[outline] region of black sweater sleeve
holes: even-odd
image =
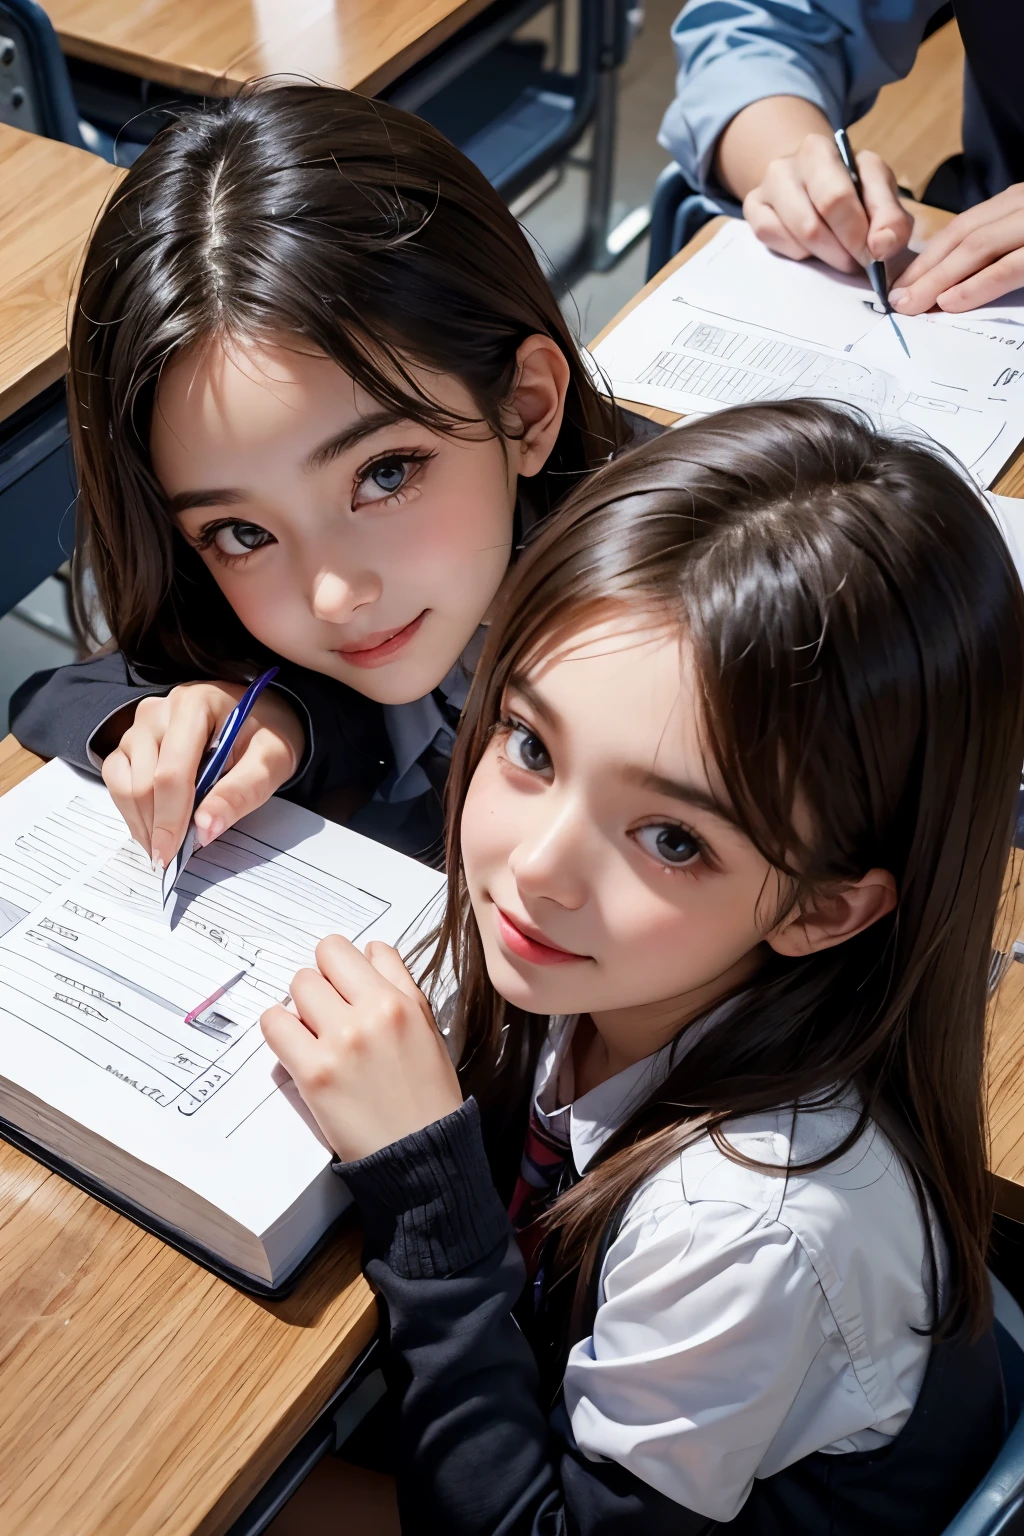
[[[511,1312],[526,1281],[521,1256],[487,1165],[476,1104],[471,1098],[455,1113],[359,1162],[335,1165],[353,1193],[365,1225],[365,1269],[382,1302],[382,1331],[389,1344],[386,1372],[398,1422],[397,1466],[400,1509],[404,1536],[444,1532],[448,1536],[640,1536],[699,1536],[713,1524],[673,1502],[612,1461],[591,1461],[578,1449],[561,1398],[549,1422],[541,1402],[537,1363]]]
[[[165,694],[184,679],[132,666],[121,652],[113,652],[31,676],[14,694],[10,708],[12,732],[22,745],[44,757],[57,757],[88,771],[97,771],[88,754],[93,734],[116,711],[147,696]],[[388,769],[390,751],[380,706],[334,679],[281,661],[275,684],[293,705],[305,729],[307,748],[300,770],[282,793],[299,804],[313,807],[324,794],[349,786],[371,792]]]

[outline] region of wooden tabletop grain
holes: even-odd
[[[0,124],[0,422],[31,400],[39,392],[62,377],[67,363],[66,345],[70,296],[88,235],[107,197],[123,174],[93,154]]]
[[[327,84],[374,95],[485,8],[486,0],[309,0],[149,0],[47,0],[46,8],[66,54],[197,94],[232,94],[245,81],[269,74],[292,73]]]
[[[245,1296],[13,1148],[0,1142],[0,1531],[17,1536],[218,1536],[227,1529],[310,1425],[375,1333],[376,1305],[359,1268],[359,1231],[350,1223],[284,1302],[266,1303]],[[9,737],[0,744],[0,794],[42,765]]]

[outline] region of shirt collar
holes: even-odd
[[[396,786],[416,763],[422,754],[436,739],[440,731],[449,744],[454,741],[454,732],[442,714],[431,693],[423,697],[403,704],[383,706],[384,721],[394,757],[394,779]],[[451,706],[462,712],[486,634],[486,626],[481,625],[459,658],[439,685],[439,690]]]
[[[712,1024],[737,1000],[731,999],[687,1027],[679,1037],[560,1108],[556,1108],[559,1080],[566,1063],[578,1016],[554,1018],[539,1061],[535,1082],[534,1110],[542,1125],[558,1138],[569,1142],[576,1171],[582,1174],[603,1145],[674,1068]]]

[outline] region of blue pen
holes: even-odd
[[[228,716],[216,739],[201,761],[194,794],[193,812],[222,776],[239,733],[261,692],[278,673],[277,666],[270,668],[252,683]],[[180,850],[164,870],[161,884],[162,906],[165,910],[181,873],[194,851],[196,834],[194,820],[191,820]]]

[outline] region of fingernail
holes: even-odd
[[[154,855],[151,860],[151,867],[153,872],[159,877],[161,877],[166,867],[163,859],[158,856]]]
[[[221,834],[223,827],[221,820],[217,818],[211,818],[202,825],[197,821],[196,825],[197,837],[200,846],[204,847],[211,843]]]
[[[890,304],[895,308],[900,308],[906,299],[908,290],[900,288],[896,288],[890,291],[889,298]]]

